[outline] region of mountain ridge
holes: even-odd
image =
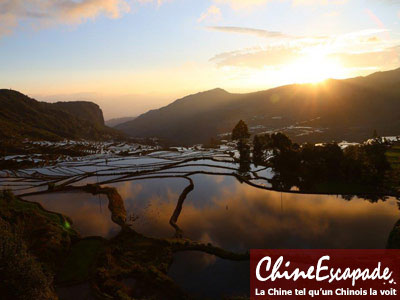
[[[104,125],[103,113],[98,105],[94,103],[85,101],[61,102],[54,103],[40,102],[17,91],[4,89],[0,89],[0,137],[4,139],[29,137],[27,138],[56,140],[66,138],[71,138],[100,139],[121,136],[118,132]]]
[[[105,120],[105,125],[112,128],[116,126],[127,122],[135,119],[137,117],[123,117],[119,118],[113,118],[106,121]]]
[[[330,79],[318,84],[291,84],[257,92],[238,94],[231,93],[219,88],[186,96],[158,109],[149,111],[141,115],[134,120],[121,124],[116,127],[131,136],[140,137],[156,137],[176,143],[186,144],[203,143],[214,136],[230,131],[238,120],[243,119],[252,127],[261,126],[267,131],[303,124],[324,130],[324,134],[310,134],[306,137],[291,136],[294,140],[305,141],[325,141],[349,139],[358,141],[369,137],[375,128],[383,134],[400,134],[400,114],[396,113],[400,107],[400,69],[375,73],[367,76],[340,80]]]

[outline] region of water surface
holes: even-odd
[[[96,195],[96,196],[86,193],[71,192],[67,193],[55,193],[25,197],[23,199],[40,203],[45,209],[63,214],[71,218],[73,222],[73,228],[77,230],[82,237],[93,236],[101,236],[107,238],[114,236],[119,232],[120,228],[117,224],[113,223],[111,219],[111,213],[108,208],[108,200],[106,196],[102,195]]]
[[[205,160],[186,164],[164,171],[160,176],[172,175],[177,176],[189,171],[202,171],[222,173],[227,175],[210,175],[200,174],[190,176],[194,183],[194,189],[188,194],[177,222],[178,226],[182,229],[184,237],[208,243],[233,251],[243,252],[254,248],[317,249],[378,249],[385,248],[389,234],[400,217],[397,200],[393,198],[373,203],[357,197],[347,200],[343,197],[332,195],[310,195],[283,193],[259,189],[240,182],[233,176],[228,176],[235,170],[200,166],[204,163],[232,168],[238,165]],[[131,180],[133,179],[106,185],[116,187],[124,200],[129,222],[135,230],[146,235],[156,237],[172,237],[175,231],[169,223],[180,195],[189,182],[184,177]],[[196,252],[176,253],[169,275],[185,290],[200,297],[221,298],[222,295],[247,295],[249,291],[249,262],[233,262],[220,259],[213,256]],[[111,237],[118,232],[118,226],[111,221],[107,198],[103,196],[93,196],[82,193],[60,193],[28,197],[28,200],[40,202],[46,209],[60,212],[71,217],[75,226],[83,236],[96,235]],[[103,171],[107,176],[94,176],[84,179],[77,184],[82,184],[110,179],[118,179],[119,167],[135,169],[139,160],[119,160],[114,170]],[[270,178],[274,175],[269,168],[258,172],[262,176]],[[253,181],[268,186],[268,182],[261,178]],[[145,164],[157,164],[165,162],[152,159]],[[258,171],[253,165],[250,171]],[[100,168],[102,163],[91,168]]]

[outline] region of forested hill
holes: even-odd
[[[278,130],[297,126],[310,127],[317,129],[306,135],[295,134],[290,138],[302,142],[306,141],[317,142],[337,140],[359,141],[370,137],[375,129],[382,135],[400,135],[400,69],[396,70],[376,73],[369,76],[343,80],[330,80],[317,84],[294,84],[259,92],[243,94],[233,94],[221,89],[217,89],[193,95],[180,99],[165,107],[150,111],[129,122],[117,126],[117,128],[132,136],[139,137],[157,137],[172,141],[173,143],[188,144],[205,142],[218,134],[229,132],[241,118],[251,127],[260,129],[260,131]]]
[[[98,105],[90,102],[69,102],[47,103],[37,101],[19,92],[12,90],[0,89],[0,139],[15,138],[20,138],[47,139],[54,140],[66,138],[74,139],[78,138],[97,139],[101,139],[120,136],[119,132],[105,126],[102,112]]]

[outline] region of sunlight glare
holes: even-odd
[[[266,85],[275,86],[290,84],[297,84],[309,83],[318,84],[328,79],[342,79],[347,78],[352,75],[351,70],[344,67],[339,60],[330,57],[331,49],[317,47],[306,49],[304,49],[303,55],[299,58],[288,61],[286,64],[279,67],[273,67],[265,66],[261,69],[258,70],[250,69],[245,72],[242,70],[236,75],[237,85],[245,86],[257,89],[265,88]],[[234,70],[229,69],[228,75],[234,73]]]
[[[347,75],[346,69],[341,66],[340,62],[330,59],[323,55],[316,53],[311,53],[306,56],[285,67],[284,71],[290,79],[290,81],[297,83],[318,83],[330,78],[339,79],[346,78],[348,74]]]

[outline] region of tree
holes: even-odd
[[[289,150],[292,146],[292,142],[289,137],[282,133],[278,132],[271,135],[271,146],[273,149],[277,149],[281,151]]]
[[[240,154],[240,161],[243,162],[250,162],[250,148],[245,139],[240,139],[238,143],[238,150]]]
[[[264,150],[264,146],[263,139],[257,135],[255,135],[253,139],[253,161],[255,165],[259,165],[263,163]]]
[[[232,131],[232,140],[235,140],[246,139],[250,137],[250,132],[249,134],[248,128],[246,124],[243,120],[240,120],[237,124]]]
[[[247,177],[250,170],[250,147],[248,144],[246,139],[240,139],[237,146],[240,154],[240,159],[239,164],[240,162],[239,169],[239,174],[244,177]]]

